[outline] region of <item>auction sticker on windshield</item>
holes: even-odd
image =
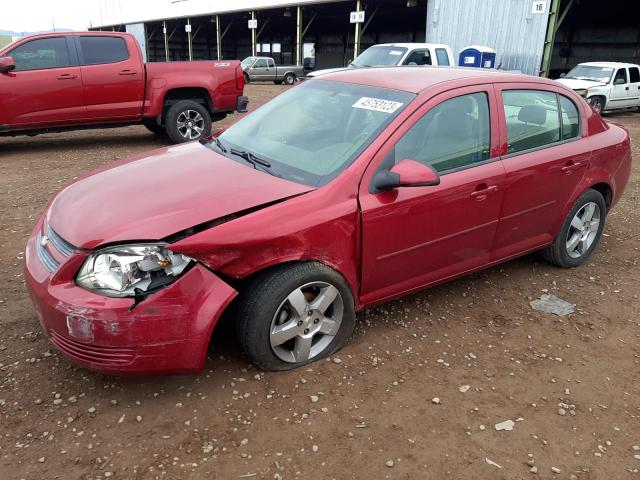
[[[394,112],[403,105],[403,103],[381,99],[372,98],[366,97],[362,97],[351,106],[354,108],[358,108],[387,113],[392,113]]]

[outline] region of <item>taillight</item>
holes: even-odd
[[[236,87],[241,91],[243,91],[244,87],[244,73],[240,65],[239,64],[236,68]]]

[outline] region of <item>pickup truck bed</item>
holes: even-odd
[[[44,132],[134,124],[141,123],[154,133],[168,136],[176,143],[198,139],[211,133],[211,122],[222,118],[229,112],[246,110],[248,100],[243,95],[244,79],[242,70],[238,61],[211,61],[156,63],[144,64],[138,43],[132,35],[125,33],[97,32],[65,32],[30,36],[8,45],[0,53],[0,135],[32,135]]]

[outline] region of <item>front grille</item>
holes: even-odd
[[[59,264],[53,257],[46,249],[42,242],[43,236],[39,233],[36,240],[36,248],[37,254],[40,260],[45,267],[49,272],[53,272],[58,268]]]
[[[108,366],[124,366],[132,363],[136,352],[132,348],[120,347],[109,347],[90,345],[84,344],[60,335],[53,331],[49,331],[50,339],[63,353],[72,358],[82,362],[89,362],[97,365]]]
[[[46,223],[45,226],[45,230],[46,234],[54,246],[63,256],[68,257],[78,249],[61,237],[51,228],[50,224]]]

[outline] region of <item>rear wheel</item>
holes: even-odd
[[[287,73],[284,77],[284,83],[288,85],[292,85],[295,83],[296,77],[293,73]]]
[[[604,227],[606,212],[606,203],[601,193],[590,189],[580,196],[566,217],[562,227],[553,244],[542,251],[543,257],[550,262],[563,268],[577,267],[587,260],[599,242]]]
[[[168,135],[174,143],[182,143],[190,141],[198,140],[210,134],[211,130],[211,118],[209,112],[200,104],[191,100],[182,100],[171,106],[167,112],[165,120],[165,127]]]
[[[252,283],[241,299],[238,310],[237,329],[238,337],[249,359],[258,366],[266,370],[285,370],[295,368],[331,355],[345,344],[355,326],[355,310],[353,297],[349,288],[341,275],[324,265],[316,262],[283,267],[259,276]]]

